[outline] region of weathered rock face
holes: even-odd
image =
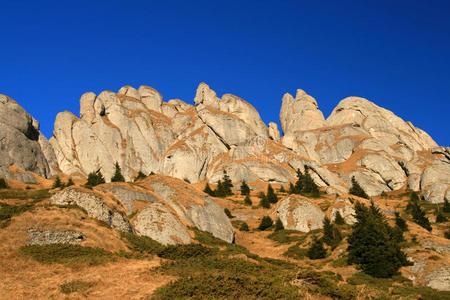
[[[52,148],[45,137],[39,132],[39,123],[30,115],[16,102],[10,98],[4,95],[0,95],[0,177],[4,177],[7,179],[15,179],[23,181],[35,181],[31,174],[10,172],[9,167],[14,165],[25,172],[32,172],[47,178],[54,175],[57,167],[55,155]]]
[[[165,245],[172,244],[186,244],[192,242],[188,227],[196,227],[201,230],[209,232],[216,237],[231,243],[234,239],[234,231],[228,218],[222,210],[211,197],[193,188],[188,184],[181,180],[166,176],[158,175],[153,175],[134,184],[122,183],[109,183],[97,186],[92,190],[76,187],[67,188],[51,197],[50,203],[57,205],[77,205],[84,209],[89,216],[109,224],[113,228],[121,231],[132,232],[149,237]]]
[[[32,245],[40,245],[57,244],[55,243],[62,244],[74,244],[82,242],[85,238],[83,233],[71,230],[60,231],[54,230],[43,230],[29,229],[27,232],[29,239],[28,243]]]
[[[323,220],[325,215],[320,208],[315,205],[311,202],[297,195],[290,195],[281,201],[279,206],[277,210],[277,214],[283,224],[284,228],[292,230],[297,230],[303,232],[308,232],[312,230],[318,229],[323,227]]]

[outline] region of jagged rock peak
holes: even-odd
[[[311,96],[307,94],[304,90],[298,89],[296,95],[295,99],[288,93],[285,94],[282,99],[282,106],[280,112],[280,121],[283,133],[286,135],[292,134],[298,131],[311,130],[319,128],[326,127],[327,125],[322,112],[319,109],[316,100]]]

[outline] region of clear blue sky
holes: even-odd
[[[287,92],[295,94],[296,88],[302,88],[317,99],[319,106],[327,117],[340,100],[348,96],[364,96],[428,132],[439,144],[450,146],[449,122],[450,102],[450,1],[167,1],[35,1],[3,1],[1,5],[0,32],[0,92],[14,98],[41,123],[41,129],[47,137],[51,137],[55,117],[58,112],[68,109],[78,115],[80,94],[89,91],[116,90],[125,85],[149,85],[159,90],[166,100],[177,98],[192,103],[198,83],[205,81],[219,94],[232,93],[252,103],[259,111],[265,122],[278,121],[282,95]]]

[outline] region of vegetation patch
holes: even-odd
[[[128,248],[133,251],[146,254],[156,254],[163,250],[164,246],[156,241],[150,238],[143,236],[139,236],[131,233],[121,232],[120,234],[121,236],[127,243]]]
[[[67,244],[51,244],[49,245],[31,245],[23,246],[19,249],[23,255],[28,256],[37,261],[43,263],[79,264],[95,265],[114,260],[116,256],[115,254],[101,248]]]
[[[36,190],[11,189],[6,189],[8,190],[1,190],[0,193],[0,199],[14,199],[25,200],[29,199],[34,200],[43,200],[50,197],[51,195],[48,189]]]
[[[80,293],[85,292],[89,289],[95,285],[95,284],[91,282],[87,282],[78,280],[74,280],[63,284],[59,286],[60,290],[63,294],[69,294],[77,292]]]
[[[300,248],[300,243],[297,243],[287,249],[287,251],[283,253],[284,256],[292,258],[299,260],[303,259],[307,256],[308,250],[309,249],[304,248]]]
[[[295,242],[300,242],[301,245],[306,239],[307,235],[298,231],[292,230],[283,229],[281,230],[275,231],[269,235],[267,237],[281,244],[287,244]]]

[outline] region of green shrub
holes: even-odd
[[[330,219],[326,216],[323,221],[323,229],[324,233],[323,237],[323,241],[327,244],[334,249],[341,242],[342,238],[341,232],[340,232],[338,227],[335,224],[331,223]]]
[[[215,193],[211,188],[207,182],[203,191],[204,192],[211,196],[215,196]]]
[[[436,223],[444,223],[448,221],[448,220],[438,209],[436,212]]]
[[[64,294],[70,294],[76,292],[84,292],[95,285],[95,284],[91,282],[87,282],[78,280],[74,280],[63,284],[58,287],[60,287],[60,291]]]
[[[398,228],[404,232],[408,230],[408,227],[405,220],[402,218],[398,212],[395,212],[395,223]]]
[[[410,212],[413,218],[414,222],[421,226],[429,231],[433,230],[424,210],[423,209],[420,204],[420,200],[416,192],[412,192],[414,193],[411,193],[410,200],[407,206],[406,210]]]
[[[187,245],[181,244],[183,245],[170,245],[165,247],[156,254],[162,258],[174,260],[181,259],[185,259],[195,257],[201,257],[206,256],[212,253],[211,249],[198,244],[185,244]]]
[[[283,254],[283,256],[300,260],[304,259],[307,255],[308,251],[308,249],[302,248],[300,248],[300,242],[297,243],[289,247]]]
[[[233,216],[228,208],[226,208],[225,207],[224,212],[227,216],[229,218],[234,218],[234,216]]]
[[[285,186],[281,186],[279,190],[280,193],[286,193],[286,191],[284,187]]]
[[[117,161],[115,164],[115,172],[112,178],[111,177],[111,182],[125,182],[125,179],[121,172],[121,169]]]
[[[73,178],[69,178],[67,183],[66,186],[67,187],[75,185],[74,184],[73,180],[71,179]]]
[[[327,271],[323,272],[317,272],[310,270],[301,270],[297,275],[297,279],[303,281],[309,292],[321,295],[331,299],[348,299],[348,300],[357,298],[357,292],[354,288],[349,285],[345,284],[338,285],[338,282],[342,280],[339,274],[337,276],[335,273]]]
[[[190,229],[195,233],[195,238],[193,238],[202,244],[212,246],[226,246],[230,244],[225,241],[220,239],[212,235],[210,232],[202,231],[195,227],[191,227]]]
[[[8,188],[8,187],[7,183],[5,179],[0,177],[0,189],[4,189]]]
[[[447,199],[447,198],[444,199],[443,212],[446,213],[450,213],[450,204],[448,200]]]
[[[148,237],[135,235],[135,234],[123,232],[120,232],[121,237],[125,240],[127,241],[127,246],[128,244],[129,249],[140,253],[152,254],[156,254],[163,250],[164,246],[158,242]]]
[[[260,199],[260,203],[259,205],[264,208],[270,208],[270,203],[266,195],[262,192],[261,191],[258,195],[258,196],[261,200]]]
[[[245,222],[243,222],[240,227],[239,230],[242,231],[249,231],[249,227],[247,223]]]
[[[273,225],[273,223],[272,219],[268,216],[264,216],[261,221],[259,227],[258,225],[258,229],[263,231],[269,228]]]
[[[322,239],[318,239],[315,235],[312,244],[308,250],[307,253],[308,258],[315,260],[316,259],[321,259],[326,257],[327,252],[323,245],[323,241]]]
[[[282,229],[282,230],[275,231],[269,235],[267,237],[279,243],[284,244],[288,244],[293,242],[297,242],[301,241],[302,243],[306,240],[307,236],[307,235],[300,232],[299,231]]]
[[[67,244],[52,244],[48,245],[32,245],[22,246],[20,249],[21,253],[32,258],[37,261],[43,263],[79,264],[84,264],[93,265],[103,263],[109,261],[114,260],[115,256],[114,254],[101,248],[96,248],[84,246]]]
[[[351,180],[352,181],[352,185],[349,191],[350,194],[363,198],[368,199],[370,198],[366,192],[364,190],[359,184],[354,176],[353,176]]]

